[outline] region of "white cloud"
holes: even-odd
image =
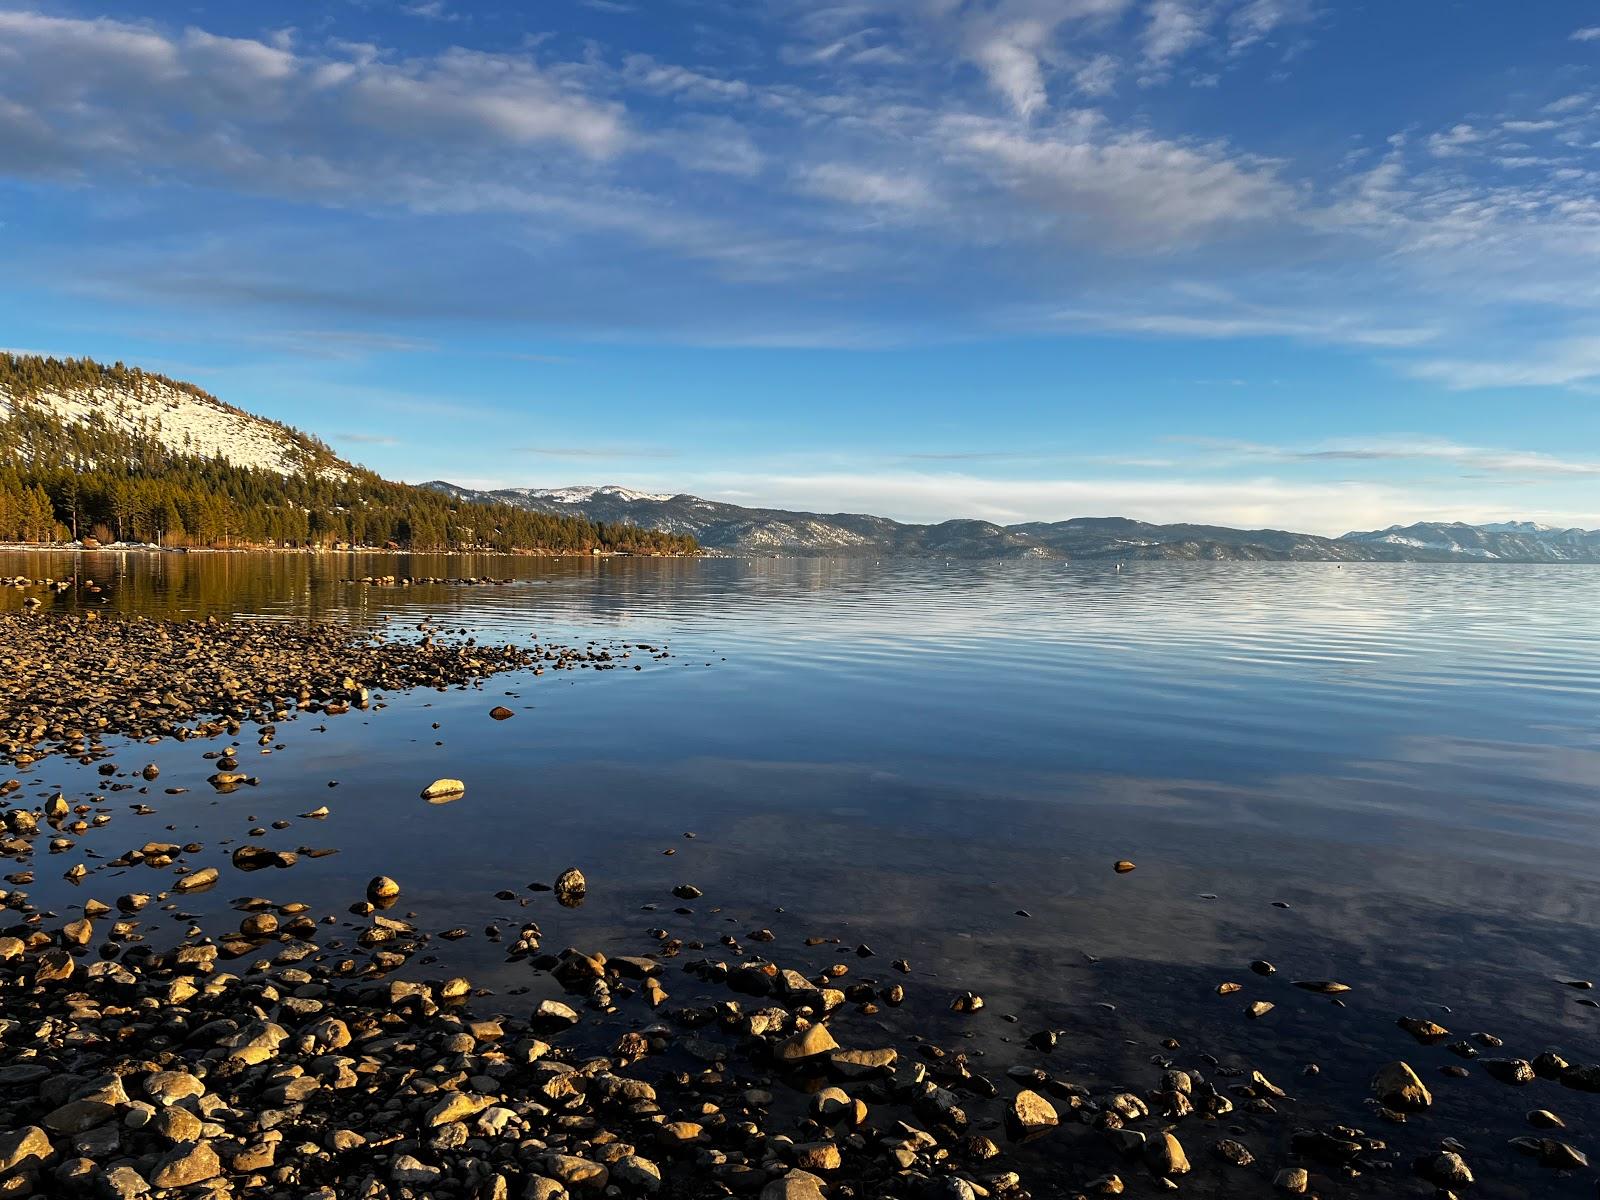
[[[1079,92],[1092,97],[1101,97],[1109,94],[1114,90],[1120,63],[1114,56],[1101,53],[1073,70],[1073,84]]]
[[[122,156],[145,170],[210,163],[222,171],[259,170],[269,162],[336,160],[366,149],[350,139],[372,129],[408,139],[412,155],[425,155],[465,138],[505,146],[563,146],[597,159],[617,154],[628,138],[621,108],[590,97],[523,54],[488,54],[456,49],[421,58],[390,59],[367,47],[330,47],[321,55],[298,55],[278,44],[216,35],[192,28],[177,36],[112,20],[79,20],[0,10],[0,93],[11,108],[52,129],[55,163],[72,159],[104,171],[108,154]]]
[[[926,209],[936,202],[926,181],[914,175],[879,171],[852,164],[835,162],[820,164],[803,169],[798,176],[801,187],[812,194],[854,205],[903,209]]]
[[[1484,134],[1469,124],[1459,123],[1445,131],[1432,133],[1428,140],[1429,151],[1436,157],[1451,157],[1462,153],[1484,140]]]
[[[1230,50],[1235,53],[1242,52],[1287,26],[1306,23],[1313,19],[1315,10],[1310,0],[1249,0],[1229,17]]]
[[[1435,437],[1392,435],[1388,437],[1360,439],[1335,439],[1309,447],[1287,447],[1221,439],[1174,439],[1241,458],[1310,463],[1336,463],[1414,461],[1447,463],[1466,471],[1523,477],[1583,478],[1600,475],[1600,460],[1575,458],[1535,451],[1478,447]]]
[[[1537,353],[1501,359],[1441,358],[1410,364],[1406,369],[1417,378],[1442,383],[1457,390],[1585,385],[1600,379],[1600,337],[1582,337],[1547,344],[1538,348]]]
[[[1208,39],[1207,25],[1210,14],[1203,8],[1186,0],[1156,0],[1150,5],[1148,20],[1141,38],[1145,61],[1160,68]]]
[[[1109,239],[1128,246],[1165,247],[1201,241],[1243,225],[1269,223],[1288,212],[1294,204],[1293,191],[1278,178],[1274,165],[1237,155],[1219,143],[1183,143],[1140,131],[1113,131],[1096,113],[1076,113],[1050,127],[1029,133],[994,122],[951,119],[945,128],[954,145],[1000,172],[1002,181],[1056,219],[1059,232],[1070,238]]]
[[[1061,327],[1104,330],[1109,332],[1166,337],[1228,340],[1254,338],[1289,338],[1310,342],[1393,349],[1415,347],[1436,340],[1439,330],[1425,325],[1382,326],[1356,316],[1311,312],[1297,314],[1280,311],[1269,313],[1234,304],[1214,306],[1210,311],[1176,312],[1126,312],[1064,309],[1049,315],[1051,321]]]
[[[1581,27],[1570,34],[1570,40],[1581,42],[1600,40],[1600,26]]]
[[[912,522],[936,522],[959,517],[976,517],[1002,524],[1114,515],[1160,523],[1180,521],[1250,528],[1282,528],[1336,536],[1352,528],[1386,527],[1398,519],[1499,519],[1502,510],[1472,503],[1446,504],[1421,492],[1378,483],[1326,482],[1300,483],[1269,477],[1234,480],[1135,477],[1127,479],[1010,479],[941,472],[874,471],[809,473],[713,473],[692,478],[685,487],[696,494],[723,492],[758,498],[761,505],[812,511],[873,513]]]

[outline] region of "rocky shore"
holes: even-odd
[[[564,929],[593,895],[581,869],[496,893],[480,932],[527,981],[493,992],[448,969],[448,946],[474,933],[411,908],[406,878],[354,880],[339,905],[320,909],[278,894],[302,851],[272,850],[265,820],[229,851],[165,835],[125,837],[115,858],[80,849],[113,818],[106,792],[182,791],[201,782],[133,760],[142,738],[228,737],[201,761],[216,792],[242,785],[240,734],[271,744],[286,721],[380,707],[384,690],[467,686],[502,671],[617,667],[655,647],[480,646],[424,627],[404,640],[335,627],[247,621],[173,622],[17,615],[0,619],[0,749],[21,769],[56,751],[94,766],[99,789],[72,798],[20,777],[0,782],[0,849],[16,864],[0,888],[0,1200],[34,1196],[558,1200],[564,1197],[749,1197],[761,1200],[1001,1200],[1173,1192],[1204,1197],[1482,1194],[1506,1157],[1526,1159],[1545,1180],[1594,1188],[1572,1105],[1600,1093],[1600,1068],[1544,1048],[1509,1049],[1488,1032],[1462,1037],[1431,1018],[1394,1014],[1416,1052],[1372,1058],[1361,1102],[1336,1120],[1303,1102],[1318,1066],[1287,1076],[1171,1035],[1141,1047],[1142,1065],[1111,1073],[1086,1069],[1070,1029],[1030,1027],[883,948],[733,922],[734,902],[685,880],[648,903],[624,944],[574,947]],[[1236,1006],[1241,1024],[1264,1020],[1293,994],[1342,1006],[1353,989],[1337,979],[1297,979],[1258,959],[1196,1001]],[[1508,1144],[1452,1135],[1434,1095],[1471,1075],[1525,1105],[1524,1132]],[[37,862],[63,854],[71,901],[52,908],[31,899]],[[968,1031],[997,1022],[1003,1056],[972,1051]],[[429,802],[460,797],[466,785],[450,778],[416,782]],[[226,883],[231,893],[225,920],[192,912]],[[1124,877],[1140,867],[1123,859],[1104,868]]]
[[[92,610],[80,615],[0,614],[0,758],[24,766],[44,754],[63,751],[86,760],[110,753],[104,739],[235,736],[249,723],[270,743],[270,728],[300,712],[335,715],[372,705],[384,690],[461,686],[509,670],[607,669],[621,664],[611,651],[592,647],[481,645],[472,639],[444,641],[428,626],[409,639],[333,624],[312,625],[262,620],[163,621],[138,617],[104,617]]]

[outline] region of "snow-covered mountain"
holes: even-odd
[[[671,494],[653,494],[631,490],[615,485],[578,485],[559,488],[515,488],[505,489],[505,494],[531,499],[542,499],[564,504],[576,504],[591,503],[598,497],[630,502],[643,500],[648,501],[663,502],[672,499]]]
[[[1368,546],[1384,546],[1462,561],[1541,562],[1600,562],[1600,530],[1559,528],[1528,521],[1508,521],[1479,525],[1427,522],[1372,531],[1346,533],[1341,540]]]
[[[99,431],[155,440],[172,453],[209,458],[220,458],[236,466],[269,471],[285,477],[317,473],[329,478],[346,478],[348,470],[327,447],[288,427],[237,409],[194,387],[136,370],[103,375],[94,385],[23,388],[0,382],[0,421],[24,410],[52,415],[66,426],[89,426]]]
[[[1065,560],[1119,560],[1600,562],[1600,533],[1551,529],[1525,521],[1483,526],[1421,524],[1331,538],[1274,529],[1242,530],[1210,525],[1156,524],[1115,517],[1074,519],[1003,526],[980,520],[953,520],[935,524],[908,524],[869,514],[827,514],[740,506],[694,496],[644,493],[616,485],[478,491],[435,480],[422,486],[474,503],[508,503],[541,512],[580,515],[605,524],[626,524],[694,536],[704,548],[727,553],[797,555],[912,555],[963,558],[1039,558]]]

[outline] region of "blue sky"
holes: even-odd
[[[107,1],[19,6],[0,0],[0,347],[131,361],[199,382],[229,401],[309,430],[390,477],[496,485],[608,482],[743,501],[931,519],[964,515],[1019,520],[1113,514],[1337,531],[1422,519],[1600,521],[1600,4],[1275,0],[553,0],[531,5],[348,0],[260,5]]]

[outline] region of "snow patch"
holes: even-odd
[[[220,458],[235,466],[290,476],[301,475],[310,467],[308,451],[279,426],[147,377],[136,392],[132,387],[104,386],[67,392],[40,392],[20,398],[0,385],[0,414],[7,415],[26,406],[46,409],[66,424],[94,426],[157,440],[172,453],[207,458]],[[324,467],[322,474],[333,479],[347,477],[340,467]]]
[[[559,488],[525,488],[507,489],[511,493],[527,497],[544,499],[564,504],[579,504],[592,501],[596,496],[605,496],[629,502],[641,501],[664,502],[672,499],[672,495],[646,493],[625,488],[618,485],[578,485]]]

